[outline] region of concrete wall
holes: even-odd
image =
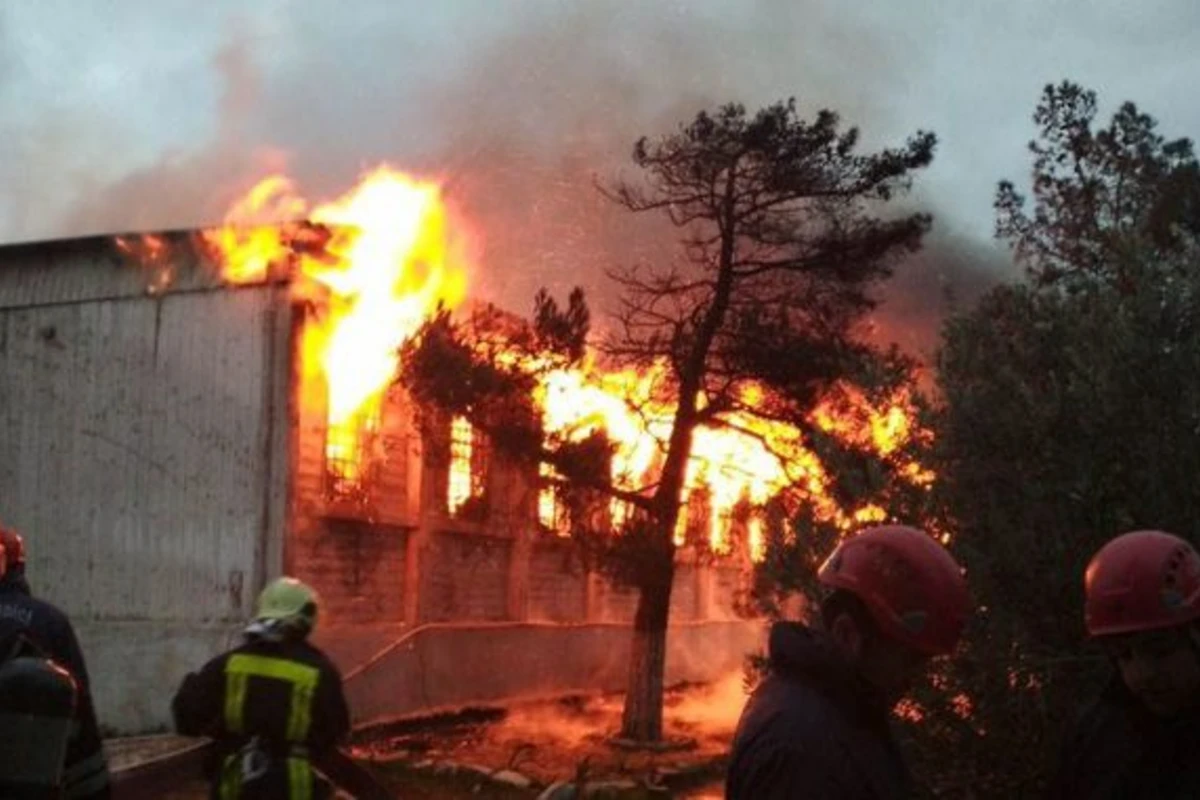
[[[589,575],[585,572],[576,550],[568,540],[538,542],[531,550],[529,569],[529,594],[528,615],[530,620],[539,621],[578,622],[588,619],[588,591]]]
[[[489,624],[438,624],[422,626],[399,636],[384,631],[350,630],[327,632],[319,639],[347,672],[347,692],[356,724],[377,722],[425,712],[523,697],[547,696],[577,691],[619,690],[625,687],[631,638],[630,627],[620,624],[493,623]],[[761,647],[762,623],[744,620],[673,624],[669,634],[666,668],[668,682],[713,680],[743,667],[745,656]]]
[[[244,620],[226,623],[194,623],[129,621],[123,622],[81,620],[75,626],[85,653],[103,735],[127,735],[168,732],[171,728],[170,702],[183,677],[238,641]]]
[[[88,661],[101,723],[118,730],[146,730],[165,725],[169,718],[162,692],[214,651],[248,613],[265,574],[279,572],[285,477],[283,423],[274,414],[286,392],[288,315],[284,286],[221,289],[209,265],[182,257],[173,262],[175,284],[152,294],[146,288],[161,276],[120,258],[106,239],[0,248],[0,483],[0,518],[27,536],[29,576],[35,592],[66,610],[75,623]]]

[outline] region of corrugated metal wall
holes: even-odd
[[[272,307],[279,297],[277,288],[266,286],[228,290],[195,289],[153,297],[137,292],[136,269],[113,267],[101,245],[68,247],[56,243],[46,247],[58,260],[24,249],[18,264],[6,263],[0,251],[0,496],[0,514],[29,537],[31,579],[37,590],[83,620],[152,620],[198,622],[241,618],[248,609],[262,568],[268,528],[283,524],[269,508],[272,501],[271,424],[286,425],[286,410],[272,406],[278,370],[288,366],[271,348],[278,345]],[[30,264],[52,274],[36,275]]]
[[[0,247],[0,516],[28,537],[32,588],[71,614],[87,658],[100,721],[105,729],[128,733],[163,730],[170,722],[169,700],[180,678],[228,645],[244,620],[263,579],[280,571],[287,515],[291,325],[287,285],[222,288],[214,267],[197,258],[187,234],[168,237],[170,282],[163,291],[162,274],[124,258],[106,237]]]

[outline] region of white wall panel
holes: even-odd
[[[254,591],[266,525],[270,468],[267,438],[272,414],[284,416],[269,400],[268,316],[273,290],[264,288],[166,295],[161,297],[53,305],[0,311],[0,421],[0,516],[20,528],[29,538],[31,580],[42,593],[74,614],[97,620],[213,621],[245,614]]]

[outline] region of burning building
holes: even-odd
[[[395,378],[397,347],[437,305],[463,301],[467,273],[458,262],[436,188],[381,170],[340,201],[309,209],[280,178],[263,182],[219,229],[122,237],[96,237],[0,247],[0,359],[7,377],[0,386],[0,517],[29,538],[29,574],[35,590],[73,615],[87,654],[102,723],[120,732],[150,731],[168,724],[170,695],[183,674],[232,642],[266,580],[285,571],[314,584],[324,599],[319,638],[346,671],[355,716],[362,720],[521,694],[621,686],[636,595],[585,569],[557,524],[555,498],[542,489],[537,471],[509,462],[464,420],[419,415]],[[705,679],[737,666],[759,629],[734,611],[749,552],[743,540],[734,557],[715,562],[684,559],[676,579],[668,672],[675,679]],[[732,535],[727,511],[738,498],[701,492],[713,527],[713,537]],[[255,214],[305,222],[263,224]],[[571,390],[567,376],[546,397]]]
[[[414,406],[398,378],[398,348],[439,307],[455,308],[466,300],[472,261],[437,187],[386,169],[375,170],[343,198],[311,208],[281,176],[261,181],[216,229],[22,244],[0,248],[0,402],[0,518],[27,534],[33,588],[72,614],[87,652],[102,723],[123,733],[153,730],[169,723],[169,696],[185,672],[232,643],[266,580],[283,572],[315,585],[324,600],[317,638],[338,660],[359,722],[504,697],[623,686],[636,596],[587,567],[567,533],[565,499],[548,488],[544,472],[506,456],[465,420]],[[827,477],[798,429],[749,417],[696,432],[686,481],[667,661],[668,679],[705,680],[735,669],[757,641],[760,624],[739,614],[737,598],[764,535],[763,505],[786,487],[799,487],[816,510],[841,524],[883,518],[880,508],[839,509],[825,491]],[[670,423],[670,408],[655,406],[655,370],[605,370],[589,365],[548,371],[533,396],[546,434],[574,440],[601,432],[612,442],[611,480],[627,492],[653,480]],[[900,402],[847,415],[830,405],[815,412],[811,424],[887,453],[912,434],[910,409]],[[601,505],[610,523],[626,513],[616,501]],[[931,477],[912,463],[914,483]]]

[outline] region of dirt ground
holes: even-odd
[[[465,786],[458,787],[441,784],[407,781],[389,776],[388,784],[396,793],[396,797],[405,800],[456,800],[460,798],[479,798],[485,796]],[[722,800],[724,796],[721,782],[717,780],[690,790],[677,793],[673,796],[679,800]],[[167,794],[160,796],[160,800],[207,800],[205,785],[197,781]],[[537,796],[533,792],[525,794],[511,794],[512,798]]]
[[[412,764],[427,761],[477,765],[488,770],[513,769],[542,784],[571,777],[582,768],[590,779],[644,778],[666,770],[683,770],[721,758],[728,748],[744,698],[739,675],[734,675],[712,686],[675,688],[664,697],[664,720],[667,741],[675,747],[659,752],[623,749],[612,744],[620,723],[622,696],[575,696],[559,700],[514,705],[489,717],[486,712],[423,730],[377,731],[357,742],[352,753],[368,763],[383,764],[398,761]]]
[[[161,796],[160,800],[207,800],[207,794],[205,785],[198,781],[190,784],[177,790]]]
[[[728,748],[744,698],[739,673],[713,685],[673,688],[664,697],[664,720],[669,747],[660,751],[630,750],[615,746],[613,740],[620,726],[621,695],[582,695],[471,711],[438,719],[420,720],[359,732],[350,751],[402,798],[414,800],[446,800],[463,797],[490,797],[499,800],[535,798],[537,790],[481,789],[475,777],[435,775],[431,764],[473,765],[487,772],[514,770],[542,785],[574,777],[581,769],[591,781],[624,778],[639,780],[700,767],[708,769],[676,796],[693,800],[717,800],[723,796],[719,776],[720,762]],[[149,737],[143,741],[115,741],[107,746],[114,769],[188,744],[177,737]],[[206,791],[202,781],[182,775],[180,788],[163,796],[164,800],[206,800]]]

